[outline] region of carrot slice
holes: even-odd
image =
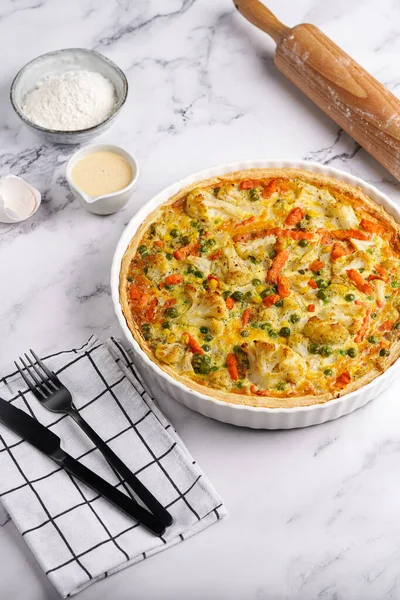
[[[348,230],[333,230],[319,229],[318,232],[322,237],[321,243],[329,243],[330,239],[345,240],[352,239],[350,238],[361,240],[368,240],[370,236],[367,234],[359,230],[350,229]]]
[[[315,312],[315,305],[313,304],[309,304],[307,307],[308,312]]]
[[[263,183],[259,180],[255,180],[249,179],[247,180],[243,180],[240,184],[240,186],[239,186],[241,190],[245,190],[263,186]]]
[[[226,306],[227,307],[229,311],[230,310],[234,307],[234,300],[230,297],[229,297],[225,300]]]
[[[170,298],[164,303],[163,308],[164,312],[169,308],[175,304],[176,304],[177,300],[174,298]]]
[[[182,275],[178,274],[174,274],[170,275],[165,278],[165,284],[168,285],[174,285],[182,283],[183,279]]]
[[[319,260],[316,260],[311,263],[310,268],[313,272],[317,272],[321,270],[325,265],[325,263]]]
[[[232,380],[237,381],[239,377],[238,372],[238,361],[236,355],[233,353],[229,353],[227,356],[226,361],[227,367]]]
[[[264,229],[248,232],[243,234],[239,234],[233,237],[233,241],[236,242],[246,243],[248,241],[262,238],[270,235],[274,235],[278,237],[289,238],[295,240],[306,239],[311,240],[315,237],[313,232],[292,229],[274,228],[270,229]]]
[[[150,295],[146,293],[142,292],[138,301],[138,305],[140,308],[144,308],[150,301]]]
[[[241,322],[242,322],[242,326],[244,327],[248,324],[251,319],[251,310],[252,309],[248,308],[243,312]]]
[[[277,283],[278,293],[281,298],[285,298],[291,295],[290,287],[290,282],[288,278],[284,276],[278,274],[277,279]]]
[[[335,387],[342,388],[349,384],[351,380],[350,374],[346,371],[342,372],[337,378],[335,383]]]
[[[308,282],[309,287],[311,287],[313,289],[317,289],[318,287],[317,283],[312,279],[311,278]]]
[[[155,309],[158,304],[158,299],[155,297],[153,297],[150,302],[146,310],[145,317],[147,321],[153,321],[155,316]]]
[[[372,294],[373,290],[372,286],[364,280],[360,273],[354,269],[345,270],[349,278],[358,290],[366,294]]]
[[[303,209],[299,207],[294,207],[289,213],[285,220],[285,225],[291,226],[295,225],[301,221],[304,217],[305,213]]]
[[[142,291],[138,288],[134,286],[131,286],[129,291],[130,299],[133,301],[137,301],[142,295]]]
[[[385,269],[378,265],[375,268],[377,274],[373,274],[369,275],[368,280],[369,281],[379,279],[389,283],[390,280],[389,275]]]
[[[370,319],[371,310],[372,309],[368,308],[365,316],[362,322],[362,323],[361,327],[357,333],[356,337],[354,338],[354,342],[359,343],[363,340],[367,331]]]
[[[192,353],[204,354],[204,351],[200,345],[190,333],[184,331],[184,335],[187,336],[187,342],[189,346]]]
[[[331,261],[335,261],[342,257],[352,253],[351,249],[346,249],[344,246],[337,242],[335,242],[332,249],[331,254]]]
[[[383,234],[385,231],[384,227],[373,221],[363,218],[360,222],[361,227],[370,233],[375,233],[379,235]]]
[[[238,228],[250,224],[256,220],[257,219],[253,216],[252,216],[248,218],[239,223],[238,223],[233,227]]]
[[[277,278],[283,269],[289,257],[289,252],[286,250],[282,250],[277,253],[267,274],[266,281],[277,284]]]
[[[209,256],[210,261],[211,260],[215,260],[221,257],[222,252],[221,248],[220,250],[218,250],[213,254]]]
[[[271,294],[263,299],[263,303],[266,307],[270,307],[280,300],[280,296],[277,294]]]
[[[386,320],[378,327],[379,331],[388,331],[392,329],[393,327],[393,322],[389,320]]]
[[[262,192],[262,196],[263,198],[267,198],[277,191],[278,188],[276,180],[272,180],[268,182],[268,183],[264,188]]]
[[[154,245],[157,247],[158,247],[162,248],[164,245],[164,241],[159,240],[155,240],[157,241],[154,241]]]
[[[184,246],[176,250],[173,255],[176,260],[181,260],[185,259],[188,255],[192,254],[197,255],[200,247],[199,243],[197,241],[193,241],[186,246]]]

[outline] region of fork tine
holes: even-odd
[[[54,383],[58,383],[59,381],[57,377],[54,372],[52,372],[36,354],[31,348],[30,351],[33,356],[38,364],[41,368],[51,380]]]
[[[39,393],[41,394],[44,399],[46,397],[44,393],[38,388],[37,388],[33,385],[31,381],[25,374],[16,361],[14,361],[14,363],[18,371],[32,393],[40,400],[42,399]],[[24,364],[22,359],[20,358],[21,362]],[[26,364],[25,367],[26,369]]]
[[[27,353],[24,354],[31,366],[37,374],[39,377],[42,383],[45,387],[49,388],[50,393],[53,393],[53,391],[58,389],[54,382],[49,378],[47,377],[42,374],[37,365],[35,364]],[[33,375],[32,371],[31,374]]]
[[[45,398],[49,395],[49,391],[47,389],[41,382],[28,366],[25,362],[22,357],[18,357],[21,362],[27,373],[33,379],[35,386],[34,384],[34,389],[40,392],[43,398]],[[38,397],[38,394],[35,395]]]

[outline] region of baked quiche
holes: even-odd
[[[400,354],[400,301],[399,224],[359,189],[329,177],[301,170],[253,169],[198,182],[184,189],[152,213],[141,226],[124,255],[120,276],[120,296],[123,312],[130,330],[144,352],[167,373],[190,388],[231,403],[272,407],[291,407],[325,402],[361,387],[386,370]]]

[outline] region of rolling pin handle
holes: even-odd
[[[278,44],[284,35],[285,36],[291,29],[278,20],[272,12],[258,0],[232,0],[237,10],[249,21],[254,25],[268,34]]]

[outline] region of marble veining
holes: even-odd
[[[291,158],[322,162],[363,178],[400,202],[399,183],[276,70],[273,60],[274,42],[239,16],[230,0],[69,0],[67,9],[65,0],[2,0],[0,7],[0,48],[2,57],[0,89],[0,177],[9,173],[23,176],[42,192],[43,204],[32,219],[19,225],[0,225],[0,364],[5,374],[16,357],[31,347],[41,352],[76,347],[94,333],[101,338],[121,333],[113,313],[109,283],[112,255],[121,232],[140,206],[157,191],[190,173],[215,164],[249,158]],[[224,499],[230,518],[192,539],[93,586],[81,594],[82,600],[99,598],[169,600],[246,600],[360,600],[400,599],[399,565],[400,507],[400,382],[396,383],[368,406],[340,420],[304,430],[264,432],[249,431],[210,421],[167,398],[159,398],[163,410]],[[9,86],[18,69],[35,56],[61,47],[95,48],[116,62],[126,73],[130,89],[126,106],[112,127],[99,141],[121,144],[134,153],[140,162],[141,176],[133,199],[120,213],[104,218],[85,213],[73,198],[64,179],[65,165],[74,147],[47,144],[25,128],[14,115],[9,100]],[[289,27],[301,22],[313,22],[395,94],[399,95],[400,5],[396,0],[318,2],[314,0],[269,0],[267,4]],[[54,600],[58,597],[0,504],[0,597],[28,600]]]

